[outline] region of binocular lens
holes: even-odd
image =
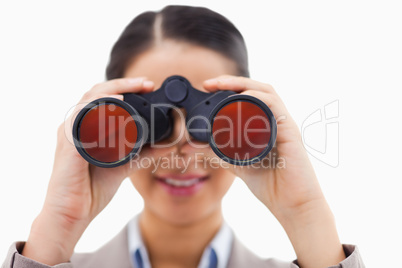
[[[97,161],[105,163],[111,163],[119,161],[126,158],[135,147],[137,140],[137,125],[131,114],[125,109],[114,103],[102,103],[88,110],[81,120],[78,132],[82,148],[90,157]]]
[[[248,161],[264,153],[270,144],[271,134],[271,127],[270,120],[264,110],[258,105],[252,102],[245,100],[237,100],[228,103],[218,110],[214,118],[212,128],[212,136],[214,143],[214,145],[222,155],[228,158],[233,159],[239,162]]]

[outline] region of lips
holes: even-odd
[[[201,190],[206,180],[209,178],[208,175],[198,174],[163,174],[165,175],[156,176],[157,181],[163,188],[168,194],[178,196],[190,196]]]
[[[164,182],[172,186],[177,187],[189,187],[201,181],[203,179],[201,178],[196,178],[188,180],[179,180],[172,178],[167,178],[163,180],[165,181]]]

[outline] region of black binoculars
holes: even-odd
[[[165,139],[171,135],[173,125],[172,110],[182,108],[186,109],[186,128],[190,135],[195,139],[202,142],[207,142],[218,157],[234,165],[248,165],[261,161],[270,151],[275,143],[277,131],[276,121],[272,112],[266,104],[257,98],[227,90],[208,93],[193,88],[189,81],[181,76],[171,76],[166,79],[158,90],[144,94],[136,94],[132,93],[124,94],[124,101],[114,98],[101,98],[93,101],[87,105],[78,113],[73,126],[73,135],[75,146],[84,159],[91,164],[101,167],[114,167],[125,164],[133,158],[145,144],[154,144]]]

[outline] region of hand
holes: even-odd
[[[95,86],[83,96],[72,115],[58,129],[57,144],[53,169],[44,205],[40,213],[33,223],[30,234],[22,254],[32,259],[49,265],[53,265],[68,261],[72,254],[75,246],[82,234],[90,223],[103,209],[111,200],[121,183],[128,175],[130,165],[125,165],[114,168],[101,168],[91,165],[81,157],[74,145],[72,135],[72,127],[76,114],[88,103],[96,99],[104,97],[113,97],[123,100],[123,96],[118,94],[133,92],[148,92],[153,90],[153,82],[147,80],[143,77],[138,78],[128,78],[111,80]]]
[[[299,129],[287,110],[284,104],[271,85],[255,81],[248,78],[224,75],[217,78],[205,81],[203,85],[207,91],[226,90],[231,90],[239,93],[253,96],[263,101],[272,111],[277,121],[277,135],[276,146],[267,157],[271,158],[270,163],[280,164],[268,168],[256,165],[243,167],[237,166],[230,166],[231,170],[246,183],[249,188],[258,199],[263,202],[279,221],[285,229],[296,251],[300,265],[307,267],[322,267],[336,264],[344,258],[344,256],[333,221],[332,214],[325,200],[314,171],[303,146]],[[321,254],[324,252],[317,252],[317,256],[311,256],[321,246],[329,254]],[[315,240],[316,234],[323,235]],[[332,259],[327,256],[333,254]],[[276,156],[276,161],[271,160]]]

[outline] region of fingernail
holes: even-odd
[[[146,88],[150,88],[154,87],[154,82],[152,81],[146,80],[148,81],[144,81],[143,83],[143,87]]]
[[[130,84],[137,84],[142,82],[143,80],[143,78],[130,78],[126,80],[128,81],[127,82]]]

